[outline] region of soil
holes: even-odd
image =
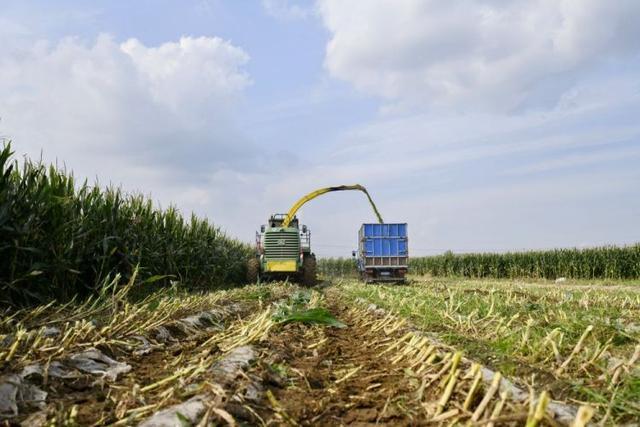
[[[166,391],[167,387],[158,388],[156,395],[144,402],[137,399],[131,394],[135,387],[144,387],[171,376],[196,354],[203,354],[203,349],[199,346],[213,335],[220,332],[214,328],[200,330],[192,334],[187,334],[168,323],[167,327],[175,340],[164,343],[146,354],[132,354],[120,348],[111,348],[103,346],[96,346],[100,351],[117,360],[128,364],[132,367],[129,373],[119,376],[116,382],[109,382],[88,374],[72,379],[48,378],[46,383],[38,380],[36,385],[47,392],[47,406],[44,411],[49,418],[69,412],[72,407],[76,407],[75,425],[109,425],[119,420],[126,410],[135,408],[162,398],[161,394]],[[240,305],[236,302],[223,303],[222,307],[234,304],[237,310],[222,322],[227,326],[240,318],[246,317],[257,308],[258,302],[244,302]],[[9,420],[0,421],[0,425],[21,425],[32,413],[21,411],[20,415]],[[189,398],[190,394],[176,393],[165,400],[167,404],[178,403]],[[204,352],[210,354],[221,353],[217,347],[213,346]],[[179,313],[181,318],[196,313]]]
[[[276,335],[262,345],[262,363],[256,368],[270,384],[268,388],[276,400],[265,399],[261,407],[272,407],[267,411],[262,410],[264,419],[275,423],[293,420],[302,425],[348,425],[361,426],[381,424],[410,425],[421,419],[422,409],[410,401],[416,390],[416,385],[411,383],[403,372],[403,366],[392,366],[388,357],[380,357],[378,346],[380,340],[389,342],[388,338],[374,333],[358,324],[348,307],[335,301],[330,301],[329,310],[339,319],[347,324],[348,328],[333,328],[311,327],[299,324],[288,324]],[[279,371],[283,371],[287,374],[284,380]],[[279,381],[273,381],[272,376],[280,377]]]
[[[101,349],[118,360],[130,364],[133,369],[113,383],[97,382],[95,377],[85,377],[75,380],[52,380],[43,387],[49,394],[46,411],[50,419],[77,406],[76,425],[109,425],[145,406],[162,401],[164,407],[183,402],[196,395],[206,395],[213,409],[207,413],[210,421],[224,426],[231,417],[241,425],[311,425],[330,426],[339,425],[362,426],[385,425],[401,426],[430,424],[436,425],[468,420],[472,413],[461,408],[473,376],[465,376],[469,371],[469,365],[459,371],[460,377],[443,412],[434,410],[447,382],[446,359],[437,356],[420,376],[413,371],[421,367],[406,358],[393,359],[394,352],[383,353],[387,348],[407,334],[409,326],[393,328],[380,322],[387,316],[375,310],[356,309],[346,304],[337,291],[329,287],[324,289],[325,299],[322,304],[339,320],[348,326],[343,328],[293,323],[275,326],[264,341],[250,343],[257,356],[250,367],[238,373],[232,381],[220,382],[206,371],[190,384],[169,384],[149,393],[141,401],[135,390],[168,378],[190,361],[207,354],[224,357],[216,345],[203,349],[202,344],[219,331],[208,329],[180,338],[177,342],[165,344],[145,355],[135,355]],[[257,303],[246,303],[235,317],[224,320],[228,325],[257,311]],[[508,403],[511,407],[503,412],[504,416],[522,417],[522,407]],[[520,423],[507,418],[497,425],[516,425]],[[445,417],[439,422],[432,422],[435,413]],[[24,421],[29,413],[11,420],[15,422]],[[470,407],[475,407],[482,395],[478,395]]]

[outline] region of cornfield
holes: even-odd
[[[495,278],[522,278],[555,279],[561,277],[576,279],[640,279],[640,244],[620,247],[608,246],[585,249],[559,249],[543,251],[512,252],[506,253],[483,253],[455,254],[448,252],[442,255],[410,258],[410,274],[446,277]],[[326,276],[356,276],[355,262],[347,258],[325,258],[318,261],[319,271]]]
[[[486,253],[454,254],[450,252],[437,256],[412,258],[410,262],[411,271],[415,274],[438,276],[454,276],[480,278],[515,278],[522,277],[548,279],[563,277],[577,279],[631,279],[640,278],[640,244],[622,247],[610,246],[582,249],[560,249],[544,251],[513,252],[507,253]]]
[[[356,275],[356,264],[354,260],[349,258],[342,258],[338,257],[336,258],[322,258],[318,260],[317,267],[320,274],[324,276],[330,276],[347,277]]]
[[[6,143],[0,150],[0,305],[24,306],[56,300],[65,301],[77,296],[81,298],[94,294],[107,282],[118,275],[126,282],[137,266],[141,283],[156,288],[174,281],[194,289],[240,282],[244,277],[244,265],[250,250],[248,246],[228,237],[218,228],[206,220],[193,216],[187,220],[173,207],[163,210],[155,208],[151,200],[141,195],[126,195],[118,188],[101,189],[75,180],[72,174],[63,169],[26,160],[21,165],[13,159],[10,144]]]

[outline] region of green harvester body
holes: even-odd
[[[311,252],[310,243],[310,233],[306,226],[300,227],[298,220],[295,216],[285,228],[283,224],[286,214],[274,214],[269,218],[268,223],[262,226],[260,232],[256,234],[256,261],[249,266],[249,280],[252,280],[257,272],[257,278],[266,280],[285,279],[311,285],[316,283],[316,268],[315,255]]]

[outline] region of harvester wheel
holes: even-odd
[[[317,281],[316,260],[315,255],[308,255],[303,258],[302,284],[306,286],[312,286],[316,285]]]
[[[251,283],[255,283],[258,281],[260,265],[259,260],[256,258],[252,258],[248,260],[247,265],[247,282]]]

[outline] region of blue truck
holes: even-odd
[[[361,279],[367,283],[382,282],[405,282],[408,269],[408,244],[407,223],[366,223],[361,226],[358,235],[359,242],[356,262]]]

